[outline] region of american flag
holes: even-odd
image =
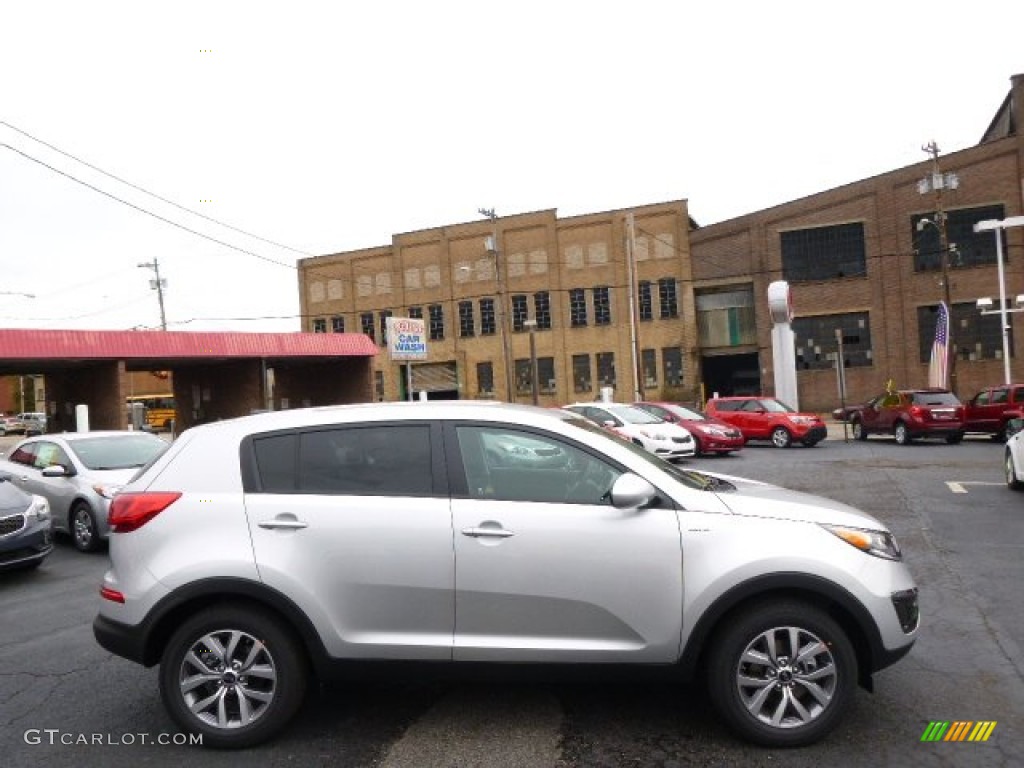
[[[947,388],[947,384],[949,357],[949,309],[945,303],[941,302],[938,308],[936,321],[934,341],[932,346],[928,377],[929,387]]]

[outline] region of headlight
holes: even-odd
[[[119,484],[94,484],[92,487],[95,492],[102,497],[108,499],[112,499],[115,494],[121,490],[123,486]]]
[[[881,531],[823,524],[822,527],[854,547],[868,554],[878,557],[891,560],[902,560],[901,550],[892,534],[886,531]]]
[[[41,521],[47,521],[50,517],[50,510],[48,502],[45,498],[37,495],[32,495],[32,502],[26,512],[26,517],[30,518],[34,517]]]

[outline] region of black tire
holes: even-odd
[[[964,433],[955,433],[946,436],[946,442],[949,444],[957,444],[961,443],[964,437]]]
[[[308,680],[308,668],[300,643],[276,618],[258,607],[236,606],[221,604],[206,609],[186,621],[172,636],[163,653],[159,675],[161,697],[172,719],[186,732],[202,736],[203,746],[218,748],[246,748],[265,742],[287,725],[303,702]],[[222,676],[193,686],[183,686],[181,682],[203,669]],[[217,699],[224,699],[225,724],[217,724]],[[227,660],[220,654],[233,646],[235,652]],[[259,674],[245,675],[246,670],[260,669]],[[208,706],[195,706],[204,701],[210,702]]]
[[[868,439],[868,432],[860,419],[854,419],[852,422],[852,431],[854,439],[864,441]]]
[[[785,427],[779,426],[772,430],[770,438],[773,445],[778,448],[789,448],[792,442],[792,437],[788,430]]]
[[[1016,491],[1020,491],[1024,490],[1024,482],[1017,480],[1015,464],[1010,450],[1008,447],[1004,453],[1004,468],[1006,485],[1010,489]]]
[[[836,727],[848,707],[857,684],[857,660],[852,644],[838,624],[819,608],[795,600],[780,599],[754,606],[728,618],[713,640],[708,669],[709,694],[716,708],[728,726],[742,738],[767,747],[799,747],[817,742]],[[803,649],[801,664],[790,663],[795,655],[789,645],[792,629],[797,631],[797,646]],[[772,724],[771,717],[789,694],[800,706],[787,703],[780,724]],[[750,655],[761,653],[767,663],[759,664],[750,661]],[[770,646],[775,655],[771,661],[767,652]],[[817,650],[812,654],[808,650],[815,642]],[[753,684],[754,679],[766,684]]]
[[[801,442],[805,447],[812,448],[816,446],[820,441],[816,439],[809,439]]]
[[[100,542],[94,513],[91,507],[84,501],[78,501],[72,505],[69,513],[68,528],[75,548],[82,552],[92,552],[98,549]]]
[[[906,445],[910,444],[913,438],[905,422],[901,421],[897,421],[893,428],[893,433],[897,444],[902,445]]]

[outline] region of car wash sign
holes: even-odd
[[[425,323],[424,319],[387,317],[386,322],[386,328],[390,358],[394,361],[427,360],[428,355]]]

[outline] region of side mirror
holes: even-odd
[[[616,480],[611,489],[611,500],[614,507],[622,509],[638,509],[649,505],[658,497],[657,490],[647,480],[635,474],[625,473]]]
[[[61,465],[51,465],[44,468],[41,473],[43,477],[51,478],[64,477],[68,477],[73,475],[73,473]]]
[[[1016,417],[1007,421],[1005,428],[1005,434],[1007,439],[1008,439],[1017,433],[1024,430],[1024,418]]]

